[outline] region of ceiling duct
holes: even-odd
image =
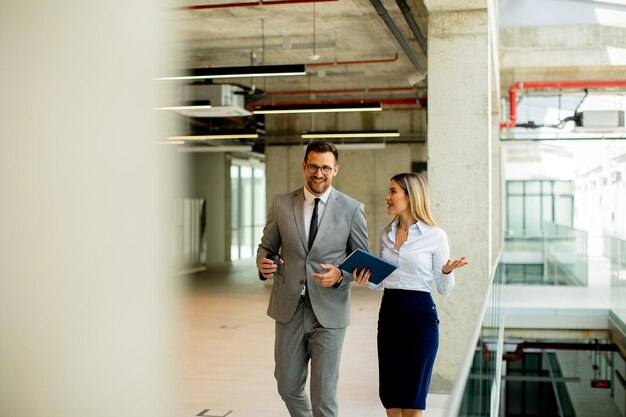
[[[423,71],[424,69],[417,56],[409,44],[408,40],[406,38],[402,33],[380,0],[370,0],[371,3],[388,28],[415,68],[417,71]]]
[[[252,116],[251,112],[245,109],[245,93],[244,89],[238,86],[226,84],[189,84],[184,87],[183,98],[185,102],[191,103],[204,102],[209,101],[211,106],[210,108],[199,109],[195,112],[194,117],[237,117]]]

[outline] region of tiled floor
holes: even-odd
[[[188,287],[182,301],[179,322],[179,342],[174,361],[177,371],[177,389],[175,416],[191,417],[202,413],[206,416],[227,414],[231,417],[289,417],[286,408],[277,393],[273,372],[273,355],[274,321],[265,314],[271,285],[258,281],[253,263],[245,262],[221,271],[205,271],[187,277]],[[376,321],[381,294],[359,286],[352,291],[352,323],[348,328],[343,351],[339,385],[340,417],[385,417],[385,412],[377,396]],[[433,396],[428,399],[429,408],[424,416],[433,417],[441,415],[446,401],[446,396]]]

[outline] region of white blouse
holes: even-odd
[[[446,275],[442,273],[442,267],[449,259],[449,246],[446,233],[440,228],[432,226],[419,222],[409,227],[407,239],[398,250],[394,250],[398,219],[388,227],[384,227],[381,233],[380,244],[380,257],[399,267],[379,284],[368,284],[369,288],[376,289],[386,288],[432,292],[432,281],[435,281],[438,292],[443,295],[448,295],[453,289],[455,284],[454,271]]]

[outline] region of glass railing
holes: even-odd
[[[570,227],[549,222],[543,222],[543,235],[511,238],[506,238],[502,258],[502,284],[548,285],[588,286],[588,239],[587,232]]]
[[[502,361],[497,359],[502,357],[504,328],[499,311],[499,283],[501,279],[502,269],[498,265],[490,281],[490,286],[484,301],[482,313],[482,320],[477,324],[458,376],[457,381],[451,393],[445,417],[485,417],[498,415],[500,400],[500,380]]]
[[[608,238],[608,246],[610,250],[611,290],[611,315],[613,319],[618,321],[617,324],[621,326],[623,330],[626,330],[626,240],[614,238]]]
[[[588,239],[587,232],[570,227],[549,222],[544,222],[543,227],[545,238],[545,273],[550,281],[557,283],[569,283],[570,285],[587,286],[588,280]]]

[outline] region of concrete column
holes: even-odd
[[[433,10],[429,13],[428,100],[428,171],[431,190],[431,202],[435,218],[448,235],[451,249],[451,257],[469,256],[470,265],[456,273],[457,284],[453,294],[447,297],[436,297],[441,321],[440,345],[430,392],[450,392],[476,324],[480,319],[479,315],[486,291],[492,262],[492,168],[491,73],[489,53],[488,15],[485,3],[484,8],[469,10]],[[453,7],[455,2],[446,2]]]

